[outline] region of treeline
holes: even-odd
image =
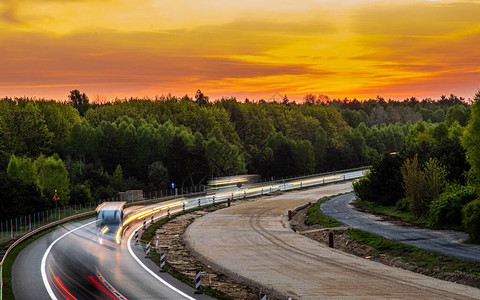
[[[354,186],[355,191],[360,198],[386,206],[396,206],[397,210],[411,213],[415,219],[422,221],[429,226],[436,228],[466,230],[470,235],[472,241],[480,241],[480,202],[479,198],[480,186],[480,139],[478,134],[480,127],[480,91],[474,99],[474,105],[470,108],[456,103],[447,110],[445,121],[435,124],[419,121],[411,129],[406,137],[402,150],[393,154],[386,154],[374,163],[368,175],[357,182]]]
[[[401,102],[374,100],[363,102],[332,101],[327,103],[314,103],[296,104],[285,97],[282,103],[238,101],[234,98],[212,101],[199,90],[194,98],[165,96],[154,99],[125,99],[103,104],[90,104],[87,95],[75,90],[70,93],[68,102],[62,103],[53,101],[18,98],[0,100],[0,212],[0,219],[30,213],[54,205],[51,200],[56,189],[63,205],[113,197],[120,191],[131,189],[155,190],[164,189],[173,181],[179,187],[205,184],[208,178],[247,173],[261,174],[264,178],[301,175],[371,164],[385,153],[400,152],[412,129],[418,131],[417,122],[430,115],[438,117],[425,119],[425,127],[434,122],[449,124],[461,124],[469,112],[469,107],[464,101],[453,96],[437,101],[423,101],[413,104],[411,100]]]

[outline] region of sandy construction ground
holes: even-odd
[[[480,299],[480,290],[475,288],[439,280],[401,269],[391,267],[341,252],[327,247],[292,231],[288,225],[287,216],[288,210],[316,200],[322,197],[351,191],[351,183],[347,182],[303,191],[285,193],[277,196],[243,204],[216,211],[198,219],[187,229],[184,238],[190,248],[194,250],[203,261],[214,268],[224,271],[238,279],[260,287],[267,292],[276,296],[306,299],[467,299]]]

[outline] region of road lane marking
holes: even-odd
[[[91,222],[90,222],[81,226],[70,231],[69,231],[58,238],[53,242],[50,245],[47,249],[42,259],[41,265],[41,269],[42,279],[45,287],[50,297],[54,300],[58,300],[58,299],[55,295],[49,283],[46,272],[46,260],[48,256],[48,255],[55,244],[61,239],[67,235],[84,227],[94,223],[98,221],[96,220]]]
[[[132,231],[132,233],[129,237],[127,242],[128,250],[133,258],[135,259],[140,266],[148,272],[155,278],[163,284],[174,291],[188,299],[193,300],[195,300],[195,298],[189,296],[180,290],[176,288],[161,278],[141,262],[140,260],[134,253],[131,246],[131,241],[135,231],[139,230],[143,225],[139,225],[136,229]]]

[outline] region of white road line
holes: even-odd
[[[143,225],[144,224],[142,224],[132,231],[132,233],[129,237],[127,242],[128,248],[128,250],[133,258],[137,261],[137,263],[154,277],[163,284],[174,291],[188,299],[192,300],[196,299],[190,296],[189,296],[173,286],[161,278],[151,270],[143,264],[140,260],[134,253],[131,247],[131,241],[135,231],[139,230]]]
[[[95,221],[97,220],[90,222],[81,226],[70,231],[69,231],[58,238],[53,242],[50,245],[47,249],[42,259],[41,266],[41,272],[44,285],[47,290],[48,293],[53,300],[58,300],[50,286],[50,285],[47,278],[46,271],[46,259],[52,248],[58,241],[67,235],[73,232],[98,221]]]

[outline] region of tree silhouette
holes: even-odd
[[[77,109],[83,117],[85,113],[88,109],[89,105],[89,100],[85,93],[82,93],[77,89],[70,91],[70,95],[68,96],[72,105]]]
[[[195,96],[196,102],[198,104],[201,106],[202,106],[208,103],[209,99],[209,97],[204,95],[201,91],[202,90],[198,89]]]

